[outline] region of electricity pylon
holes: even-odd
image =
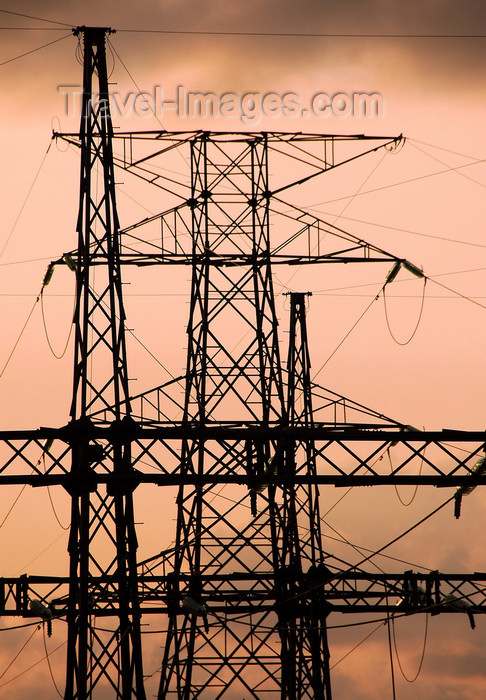
[[[181,473],[189,476],[230,475],[243,468],[249,485],[234,491],[226,505],[215,502],[220,486],[181,484],[178,497],[178,514],[173,571],[174,588],[169,614],[169,628],[162,669],[159,697],[174,695],[185,698],[224,691],[230,686],[265,697],[280,689],[285,697],[310,697],[324,693],[327,646],[325,642],[325,614],[318,614],[315,601],[313,621],[323,626],[310,625],[304,602],[287,602],[300,592],[304,571],[324,565],[315,487],[291,484],[294,474],[315,475],[312,447],[302,464],[296,465],[296,443],[292,438],[209,442],[202,435],[182,442]],[[302,303],[292,296],[292,322],[287,392],[283,376],[270,262],[268,156],[266,136],[239,143],[236,159],[240,173],[236,186],[234,166],[206,136],[194,140],[191,148],[192,280],[183,425],[200,429],[226,423],[228,416],[237,415],[244,425],[257,425],[264,430],[275,424],[284,430],[299,424],[308,427],[312,423],[306,346],[295,347],[297,328],[303,322]],[[242,633],[241,613],[251,599],[253,603],[249,628]],[[217,600],[224,604],[212,627],[207,620]],[[232,222],[218,200],[215,190],[231,203]],[[278,489],[269,482],[279,475],[289,478],[288,486]],[[296,413],[295,394],[304,396],[303,417]],[[238,349],[234,345],[235,331],[246,340]],[[220,650],[221,628],[227,639]],[[240,257],[237,266],[230,263],[235,256]],[[191,614],[179,603],[182,598]],[[253,688],[247,684],[251,673]],[[279,643],[274,640],[278,629]]]
[[[340,612],[394,613],[398,602],[402,612],[482,612],[486,610],[485,574],[375,574],[362,566],[347,567],[323,548],[319,507],[319,485],[429,484],[459,488],[459,495],[483,482],[485,432],[415,431],[311,382],[304,292],[289,293],[290,317],[286,367],[282,360],[272,272],[277,265],[389,263],[388,284],[401,265],[420,275],[418,268],[283,201],[281,193],[378,148],[394,148],[401,139],[272,133],[148,132],[112,133],[105,51],[107,28],[79,28],[74,31],[84,39],[83,109],[79,134],[55,135],[81,148],[81,170],[77,252],[64,257],[76,270],[74,387],[70,420],[64,428],[0,432],[1,459],[0,484],[61,485],[70,494],[72,505],[68,577],[30,576],[0,579],[0,614],[67,620],[68,636],[65,700],[90,700],[99,694],[127,700],[145,698],[140,621],[142,613],[166,616],[159,698],[177,697],[332,698],[326,626],[328,615]],[[124,265],[188,265],[192,273],[186,374],[135,397],[129,394],[121,272]],[[132,494],[141,483],[178,487],[175,546],[138,563]],[[114,171],[119,166],[179,201],[143,222],[119,230]],[[189,181],[170,178],[150,163],[180,150],[190,167]],[[377,457],[395,443],[402,446],[392,473],[383,470]],[[293,164],[270,175],[270,159],[277,157]],[[153,225],[162,231],[159,243],[139,232]],[[103,175],[99,195],[93,185],[97,170]],[[184,382],[184,402],[179,402],[175,389]],[[468,454],[449,445],[468,443]],[[280,222],[276,232],[269,224],[274,217]],[[123,147],[116,155],[115,140]]]
[[[110,111],[105,45],[106,30],[102,28],[82,28],[84,45],[83,102],[80,131],[81,151],[80,202],[77,229],[76,288],[74,382],[71,412],[72,448],[72,466],[68,488],[72,501],[69,553],[70,557],[68,608],[68,633],[66,698],[89,698],[99,675],[105,675],[122,697],[144,698],[136,553],[137,547],[133,511],[131,443],[123,435],[131,419],[130,410],[119,244],[119,224],[116,204],[112,141],[113,130]],[[92,602],[98,596],[116,601],[118,623],[108,634],[99,631],[91,624]],[[91,442],[92,416],[102,409],[107,415],[114,434],[109,449]],[[97,465],[109,472],[113,479],[102,490],[91,476]],[[93,184],[93,174],[99,167],[104,185],[99,194]],[[101,574],[104,580],[100,587],[92,588],[92,578]]]

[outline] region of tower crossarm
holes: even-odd
[[[248,473],[243,462],[229,473],[223,462],[208,473],[184,473],[180,461],[165,459],[179,449],[183,440],[194,439],[203,441],[208,447],[224,442],[243,452],[251,442],[257,450],[259,445],[269,441],[276,445],[280,440],[314,441],[316,460],[316,473],[267,475],[266,480],[270,484],[301,483],[330,484],[337,486],[404,484],[420,484],[441,487],[460,487],[469,488],[486,483],[486,475],[474,468],[484,456],[486,437],[484,431],[420,431],[402,427],[342,426],[335,427],[317,422],[310,426],[257,425],[245,422],[237,422],[200,425],[182,422],[145,427],[134,421],[122,427],[124,440],[131,443],[133,470],[126,476],[136,483],[151,483],[160,485],[197,484],[248,484]],[[68,489],[77,478],[67,466],[66,456],[82,439],[88,445],[89,477],[93,484],[107,484],[116,477],[104,467],[104,460],[109,459],[119,439],[114,425],[91,423],[80,433],[76,425],[59,428],[41,428],[36,430],[0,431],[0,484],[60,485]]]
[[[420,572],[408,571],[397,574],[369,572],[361,570],[335,571],[322,566],[297,576],[295,594],[285,597],[276,598],[273,572],[236,572],[232,575],[220,574],[203,576],[202,582],[205,592],[205,604],[215,624],[224,616],[269,612],[278,612],[280,607],[294,607],[294,614],[303,615],[311,599],[318,598],[329,613],[370,613],[404,615],[428,612],[432,614],[470,612],[476,614],[486,614],[486,573],[445,573],[437,571]],[[38,614],[29,604],[34,600],[40,600],[50,611],[53,618],[65,619],[68,609],[68,577],[23,574],[19,577],[0,577],[0,614],[5,617],[37,618]],[[167,614],[170,607],[175,605],[179,613],[183,613],[182,596],[175,600],[172,594],[172,577],[170,572],[163,575],[141,572],[138,578],[138,593],[141,611],[145,614]],[[117,617],[117,598],[110,577],[101,575],[90,578],[90,614],[97,617]],[[190,582],[190,575],[180,575],[181,592]]]

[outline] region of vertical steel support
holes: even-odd
[[[110,113],[105,41],[110,29],[80,27],[74,32],[84,38],[83,104],[80,129],[81,151],[80,203],[77,227],[78,239],[76,286],[74,381],[71,415],[72,470],[66,487],[72,498],[71,528],[69,540],[70,572],[68,611],[68,643],[65,700],[91,700],[95,687],[108,686],[117,698],[144,700],[139,605],[137,587],[136,539],[132,495],[136,483],[132,466],[129,428],[131,424],[125,340],[124,314],[119,253],[119,226],[116,206],[112,140],[113,130]],[[94,440],[92,431],[102,409],[104,413],[103,422],[111,426],[112,438],[103,442]],[[106,601],[103,631],[97,627],[92,616],[92,604],[100,600]],[[93,474],[96,469],[108,472],[111,477],[106,489],[96,484]],[[96,576],[99,584],[92,584]]]
[[[324,572],[317,493],[314,488],[271,485],[273,476],[316,473],[313,446],[289,442],[185,439],[181,451],[182,471],[192,477],[232,473],[244,466],[250,487],[226,487],[182,485],[179,491],[177,532],[167,596],[169,619],[158,698],[220,698],[227,693],[257,698],[331,698],[326,678],[328,657],[325,624],[327,608],[314,583]],[[185,427],[209,426],[242,419],[262,427],[312,425],[309,367],[303,296],[293,298],[287,398],[278,342],[278,328],[272,280],[269,227],[268,146],[265,135],[251,136],[224,149],[201,133],[192,140],[192,191],[189,203],[192,209],[193,264],[186,379]],[[302,411],[297,412],[296,394],[303,394]],[[234,343],[243,336],[242,348]]]
[[[317,485],[296,486],[291,484],[282,489],[283,503],[274,515],[281,529],[281,541],[275,566],[279,628],[282,646],[282,698],[321,698],[331,700],[326,620],[329,609],[324,598],[321,583],[326,578],[325,556],[322,545],[320,516]],[[307,337],[306,316],[306,293],[290,293],[290,322],[287,370],[287,404],[288,426],[313,427],[312,397],[310,374],[310,360]],[[316,460],[313,440],[298,443],[294,440],[285,440],[278,451],[277,473],[290,477],[316,474]]]
[[[270,265],[267,170],[267,145],[265,137],[253,137],[234,143],[227,153],[202,133],[193,140],[191,154],[193,258],[191,305],[189,323],[184,424],[189,427],[223,423],[234,416],[265,425],[280,423],[285,409]],[[236,620],[249,599],[265,600],[272,595],[273,585],[267,574],[272,569],[272,546],[268,521],[269,495],[258,496],[261,513],[255,514],[257,490],[244,487],[225,489],[225,497],[216,486],[181,486],[178,498],[178,519],[172,581],[168,595],[169,625],[158,697],[219,697],[223,691],[250,693],[251,697],[266,697],[278,688],[279,651],[273,648],[268,659],[271,638],[278,642],[273,611],[257,606],[243,635]],[[262,477],[273,448],[270,442],[254,445],[239,441],[210,443],[193,439],[183,441],[181,457],[183,471],[190,475],[225,474],[243,466],[255,482]],[[247,590],[237,591],[231,578],[234,573],[247,579]],[[245,264],[231,265],[231,256],[246,255]],[[191,609],[188,599],[205,608],[198,614]],[[211,609],[223,603],[224,613],[213,614]],[[235,340],[244,335],[243,347],[235,347]],[[253,570],[265,575],[251,579]],[[259,650],[267,655],[266,663]]]

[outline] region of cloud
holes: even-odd
[[[470,3],[466,13],[457,3],[438,0],[424,4],[415,3],[394,5],[380,0],[363,3],[354,0],[343,5],[317,3],[313,0],[306,0],[302,3],[252,0],[244,5],[219,2],[140,2],[135,6],[109,1],[102,3],[89,3],[82,6],[71,1],[64,3],[61,14],[57,2],[44,2],[41,11],[34,2],[24,3],[22,9],[26,14],[41,15],[74,25],[111,26],[120,32],[111,40],[131,69],[140,75],[156,71],[163,78],[168,74],[187,69],[202,75],[215,87],[232,81],[234,88],[249,80],[261,84],[266,78],[279,81],[329,79],[337,73],[375,74],[377,81],[410,81],[423,89],[445,89],[444,78],[448,80],[448,90],[468,84],[472,88],[482,71],[483,39],[437,39],[317,38],[270,36],[202,36],[138,33],[125,33],[127,29],[151,29],[172,30],[287,33],[292,32],[334,34],[399,33],[476,33],[481,26],[486,26],[486,7],[479,3]],[[4,34],[3,54],[9,56],[40,44],[51,36],[52,32],[25,32],[27,36],[13,32]],[[60,64],[53,60],[53,48],[35,55],[49,74],[59,73]],[[45,26],[41,22],[3,15],[3,24]],[[22,74],[22,65],[19,61],[18,72]]]

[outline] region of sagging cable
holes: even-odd
[[[78,271],[76,263],[70,254],[66,252],[60,260],[52,261],[48,266],[44,276],[41,290],[39,296],[41,303],[42,319],[47,342],[53,356],[57,359],[62,359],[67,351],[73,328],[73,324],[71,322],[69,333],[66,342],[62,351],[59,355],[56,353],[52,345],[49,335],[45,316],[44,303],[44,290],[50,282],[54,273],[54,269],[57,264],[64,263],[67,265],[68,269],[74,272]],[[74,323],[74,309],[73,311],[73,321]]]
[[[44,288],[49,284],[53,274],[56,262],[51,262],[48,267],[45,273],[40,291],[35,300],[33,305],[21,330],[7,359],[0,372],[0,378],[2,377],[14,354],[21,339],[32,316],[38,302],[41,300]]]
[[[383,296],[385,317],[388,330],[394,342],[401,346],[409,344],[414,337],[417,331],[421,321],[424,307],[425,295],[427,279],[422,270],[412,263],[405,259],[401,260],[397,260],[388,274],[383,287]],[[391,328],[388,315],[386,297],[386,286],[394,281],[402,267],[415,276],[421,278],[424,280],[421,305],[417,322],[409,338],[405,341],[399,341],[395,336]]]
[[[57,693],[62,700],[63,696],[59,689],[54,676],[51,664],[49,657],[49,653],[47,647],[44,626],[43,629],[43,641],[45,653],[45,657],[48,665],[50,676]]]
[[[42,447],[43,451],[38,461],[36,466],[39,466],[42,462],[44,473],[46,475],[46,467],[45,460],[46,454],[49,454],[52,446],[54,442],[54,438],[49,438],[44,441]],[[47,490],[50,503],[54,516],[60,527],[65,531],[70,530],[70,525],[64,526],[61,521],[57,513],[52,497],[50,487],[47,483]]]
[[[416,681],[420,674],[423,664],[425,656],[428,633],[428,614],[426,611],[425,618],[425,624],[423,644],[421,655],[416,673],[412,677],[408,677],[405,673],[399,655],[397,646],[395,624],[395,619],[393,615],[391,616],[391,620],[393,643],[395,654],[401,674],[405,681],[412,684]]]
[[[406,501],[402,498],[399,492],[398,487],[396,483],[394,483],[394,489],[398,499],[403,506],[406,507],[410,506],[414,501],[418,491],[419,485],[418,483],[416,484],[410,500]],[[391,447],[397,444],[395,441],[394,443],[387,447],[386,451],[388,458],[390,469],[390,474],[393,475],[394,471],[391,455]],[[423,468],[424,462],[425,453],[427,445],[426,444],[422,453],[421,451],[421,462],[419,470],[419,476],[421,476]],[[418,432],[421,432],[411,426],[406,426],[405,429]]]

